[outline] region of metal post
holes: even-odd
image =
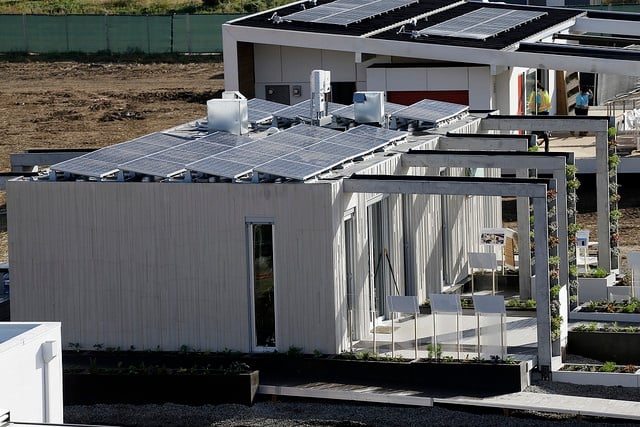
[[[376,353],[376,313],[374,309],[373,311],[371,311],[372,316],[373,332],[373,353]]]
[[[414,312],[414,343],[415,355],[414,359],[418,360],[418,347],[417,328],[418,312]]]
[[[391,348],[392,352],[392,357],[395,357],[395,347],[394,328],[394,313],[391,313],[391,324],[392,346]]]

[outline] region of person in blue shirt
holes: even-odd
[[[576,99],[575,107],[574,111],[576,116],[587,116],[589,107],[590,99],[593,95],[592,91],[584,86],[582,86],[579,93],[577,94]],[[588,134],[588,132],[580,132],[578,136],[584,136]]]

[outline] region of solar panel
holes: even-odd
[[[322,139],[330,137],[340,133],[340,131],[333,129],[317,126],[313,126],[305,124],[298,124],[286,130],[287,133],[293,133],[298,135],[302,135],[317,139]]]
[[[292,147],[289,145],[285,145],[281,144],[271,141],[266,141],[263,139],[259,139],[247,144],[243,145],[241,149],[251,151],[257,150],[260,151],[264,151],[274,155],[277,157],[290,153],[292,151]]]
[[[201,159],[209,156],[206,156],[200,153],[185,150],[175,149],[170,149],[152,155],[147,157],[159,160],[168,161],[183,164],[190,163]]]
[[[260,123],[265,122],[271,119],[275,111],[285,108],[288,105],[257,98],[252,98],[247,101],[248,119],[250,123]]]
[[[272,175],[285,177],[298,180],[305,180],[321,173],[326,170],[326,168],[320,167],[314,165],[287,160],[282,158],[278,158],[255,168],[255,172],[271,174]]]
[[[217,154],[230,149],[231,147],[227,145],[212,142],[208,142],[198,139],[199,140],[190,141],[173,148],[163,151],[162,153],[170,152],[175,149],[184,151],[188,151],[199,154],[201,158],[206,157]]]
[[[344,26],[377,16],[396,9],[418,2],[418,0],[378,0],[368,1],[336,0],[336,1],[297,12],[284,16],[285,20],[325,24],[344,25]]]
[[[167,148],[167,147],[137,140],[130,141],[114,145],[117,149],[126,151],[137,154],[140,156],[149,155],[163,150]],[[180,142],[184,143],[185,139]]]
[[[139,155],[130,151],[122,150],[117,146],[112,146],[103,148],[92,152],[82,156],[84,158],[96,160],[114,164],[115,165],[127,162],[139,157]]]
[[[168,178],[179,174],[185,171],[185,168],[183,164],[149,157],[144,157],[119,165],[119,169],[147,175]]]
[[[233,161],[213,157],[209,157],[193,163],[191,163],[186,165],[187,169],[211,175],[234,179],[248,174],[252,172],[254,166]]]
[[[154,133],[137,138],[129,142],[143,142],[163,147],[171,147],[183,143],[188,139],[181,137],[160,132]]]
[[[102,178],[117,173],[118,169],[114,164],[93,159],[89,159],[84,156],[74,158],[64,161],[51,166],[50,169],[71,174],[98,178]]]
[[[197,139],[197,141],[211,142],[231,147],[244,145],[253,141],[251,137],[235,135],[230,133],[224,132],[217,132]]]
[[[349,160],[359,157],[368,152],[359,147],[331,143],[327,141],[323,141],[313,145],[304,149],[305,150],[313,151],[323,153],[339,155],[344,159]]]
[[[254,166],[265,163],[278,157],[279,156],[262,151],[251,151],[240,148],[235,148],[213,156],[215,158],[232,161]]]
[[[334,137],[330,138],[327,141],[335,144],[349,146],[360,149],[361,154],[372,152],[388,144],[390,142],[383,139],[373,138],[369,136],[356,134],[348,131]]]
[[[353,104],[343,107],[332,112],[332,115],[343,118],[351,120],[355,120],[354,106]],[[384,114],[392,114],[397,111],[407,107],[404,105],[384,101]]]
[[[298,148],[303,148],[307,146],[315,144],[318,140],[314,138],[307,136],[296,134],[292,132],[282,131],[268,136],[261,140],[270,143],[274,142],[280,144]]]
[[[301,102],[274,112],[273,116],[294,120],[304,119],[311,120],[311,100],[307,99],[307,100]],[[327,104],[327,109],[329,114],[333,114],[333,112],[346,106],[345,105],[329,102]]]
[[[546,12],[541,12],[526,10],[502,9],[483,7],[473,11],[423,29],[418,32],[421,35],[467,38],[483,40],[492,37],[539,18],[547,14]]]
[[[461,114],[467,112],[469,107],[465,105],[451,103],[427,99],[424,99],[400,110],[394,113],[393,116],[411,120],[416,120],[436,124],[450,119]]]
[[[392,130],[387,129],[369,125],[360,125],[356,127],[351,129],[350,128],[348,132],[352,134],[368,136],[374,138],[383,139],[389,141],[395,141],[404,138],[408,135],[408,132],[404,132]]]
[[[282,157],[282,159],[302,163],[313,165],[323,169],[329,169],[344,162],[345,161],[344,157],[337,154],[317,151],[314,151],[310,149],[302,149],[294,152],[286,156]]]

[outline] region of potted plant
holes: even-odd
[[[601,300],[606,300],[608,297],[608,287],[612,286],[615,282],[615,274],[600,268],[590,269],[585,273],[578,275],[578,302],[583,303],[588,301]]]
[[[603,360],[612,359],[624,364],[640,364],[640,353],[637,352],[640,347],[640,326],[620,326],[617,322],[601,324],[592,321],[591,323],[579,325],[569,330],[568,335],[568,348],[570,353],[598,360]],[[640,308],[636,305],[634,309]]]

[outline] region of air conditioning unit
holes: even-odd
[[[353,97],[354,115],[355,121],[358,123],[373,123],[384,124],[384,111],[385,93],[376,91],[368,91],[366,92],[355,92]]]
[[[207,101],[207,127],[209,131],[223,131],[238,135],[247,134],[249,129],[247,98],[235,91],[224,91],[221,99],[212,99]]]

